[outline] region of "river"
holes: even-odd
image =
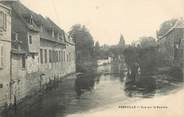
[[[148,98],[153,97],[156,93],[156,91],[147,94],[129,90],[124,90],[127,88],[125,84],[126,76],[126,72],[119,72],[119,66],[117,65],[114,66],[110,64],[109,65],[101,66],[97,68],[97,74],[93,75],[91,74],[86,76],[82,78],[71,77],[66,79],[61,83],[59,84],[58,88],[54,89],[50,91],[44,95],[37,97],[32,103],[29,99],[25,104],[23,104],[17,107],[16,112],[12,111],[9,111],[2,116],[7,117],[73,117],[74,115],[77,117],[82,117],[82,113],[91,113],[97,111],[104,110],[110,107],[115,104],[117,104],[120,102],[125,104],[140,100],[144,97]]]

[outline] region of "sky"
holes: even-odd
[[[71,29],[72,25],[77,24],[81,24],[86,26],[89,30],[93,37],[95,41],[99,41],[101,46],[103,44],[113,45],[118,43],[120,38],[120,34],[122,34],[125,40],[128,44],[139,39],[139,37],[144,36],[151,36],[156,37],[155,31],[159,29],[161,23],[165,21],[173,18],[177,18],[184,17],[184,0],[20,0],[23,4],[35,12],[41,14],[50,18],[59,26],[67,32]]]

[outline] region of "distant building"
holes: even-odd
[[[97,65],[100,66],[110,64],[112,62],[112,58],[111,57],[107,57],[107,58],[97,60]]]
[[[10,23],[12,27],[11,34],[12,35],[11,61],[9,62],[11,67],[11,75],[10,73],[11,79],[10,94],[10,98],[11,104],[17,102],[28,95],[31,95],[45,88],[45,86],[50,82],[56,81],[64,76],[75,72],[75,45],[71,38],[51,20],[49,18],[45,18],[38,14],[26,8],[23,4],[18,1],[1,1],[1,3],[12,8],[12,23]]]
[[[0,106],[2,106],[6,103],[9,103],[10,95],[9,96],[10,87],[9,89],[10,79],[10,60],[11,42],[11,9],[1,4],[0,5]]]
[[[118,42],[118,47],[122,48],[123,50],[125,47],[125,41],[123,35],[121,33],[119,43]]]
[[[183,19],[178,19],[172,27],[166,32],[164,33],[166,34],[159,35],[161,34],[157,34],[157,36],[159,44],[159,51],[165,56],[165,60],[168,61],[168,64],[179,66],[183,65],[182,64],[183,54],[183,49],[184,45],[183,47],[184,33],[184,23]]]

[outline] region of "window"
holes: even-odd
[[[30,19],[30,24],[33,25],[33,16],[31,14]]]
[[[61,51],[61,60],[63,63],[63,51]]]
[[[0,12],[0,28],[6,30],[7,26],[7,18],[6,14],[1,11]]]
[[[65,50],[64,52],[63,60],[65,63]]]
[[[59,62],[61,62],[61,51],[59,51]]]
[[[12,40],[18,40],[18,33],[14,32],[12,34]]]
[[[3,28],[3,13],[4,12],[0,11],[0,28]]]
[[[4,30],[6,30],[7,26],[7,15],[5,13],[3,18],[4,18],[3,22],[4,20],[3,25],[4,23]]]
[[[19,46],[18,41],[19,43],[18,38],[18,33],[14,32],[12,34],[12,39],[13,43],[12,44],[12,48],[19,49],[20,44]]]
[[[58,51],[56,51],[56,62],[60,61],[58,59]]]
[[[56,64],[57,60],[57,51],[55,51],[55,56],[54,54],[55,62]]]
[[[44,50],[40,49],[40,63],[43,64],[43,51]]]
[[[25,55],[22,55],[22,68],[25,68],[26,64],[25,57]]]
[[[51,50],[49,50],[49,62],[51,63],[52,62],[52,58],[50,57],[52,57]]]
[[[32,37],[33,36],[29,35],[29,44],[32,44]]]
[[[53,49],[52,54],[52,61],[54,64],[55,60],[55,51]]]
[[[58,33],[56,34],[57,40],[59,40],[60,34]]]
[[[51,34],[52,32],[52,38],[56,37],[55,36],[54,30],[53,28]]]
[[[47,63],[47,50],[45,48],[45,63]]]
[[[54,64],[55,60],[55,51],[53,49],[52,54],[52,61]]]
[[[41,25],[40,28],[40,32],[44,32],[43,25]]]
[[[3,88],[3,84],[0,84],[0,88]]]
[[[4,52],[3,45],[0,44],[0,68],[2,68],[4,64]]]
[[[35,60],[35,55],[34,54],[31,55],[33,60],[34,58]]]

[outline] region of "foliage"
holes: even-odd
[[[142,72],[140,72],[144,75],[148,74],[152,74],[152,73],[156,72],[158,66],[159,67],[162,63],[162,58],[163,58],[161,54],[158,51],[157,47],[153,47],[145,48],[130,46],[131,47],[126,48],[124,52],[125,59],[125,63],[126,62],[128,66],[132,67],[135,62],[139,63]]]
[[[138,54],[137,50],[139,50],[137,48],[133,46],[131,46],[127,47],[124,51],[125,61],[128,66],[133,66],[134,63],[138,61],[137,58],[138,58]]]
[[[179,67],[173,66],[175,67],[171,67],[168,71],[168,75],[171,76],[171,79],[168,80],[175,81],[182,81],[183,80],[183,76],[182,69]]]
[[[92,65],[95,60],[92,59],[94,59],[93,54],[94,56],[94,43],[93,38],[89,31],[85,26],[80,24],[77,24],[73,26],[72,27],[71,31],[69,31],[69,34],[73,39],[76,45],[76,63],[77,71],[82,69],[84,69],[80,67],[84,67]]]
[[[90,33],[87,28],[83,25],[83,26],[79,24],[73,26],[71,31],[69,33],[73,39],[76,44],[76,51],[80,52],[81,50],[82,52],[82,54],[87,54],[87,56],[92,56],[93,52],[94,43],[92,35]]]
[[[95,43],[94,51],[95,57],[98,58],[99,57],[101,52],[100,51],[100,45],[98,41]]]
[[[140,41],[139,39],[140,43],[140,47],[144,48],[155,47],[157,46],[157,44],[156,40],[152,37],[140,37]]]
[[[157,67],[161,64],[162,60],[161,54],[159,53],[157,48],[153,47],[149,47],[151,48],[140,48],[138,54],[138,63],[140,64],[142,71],[142,73],[146,74],[150,74],[154,73],[157,69]]]

